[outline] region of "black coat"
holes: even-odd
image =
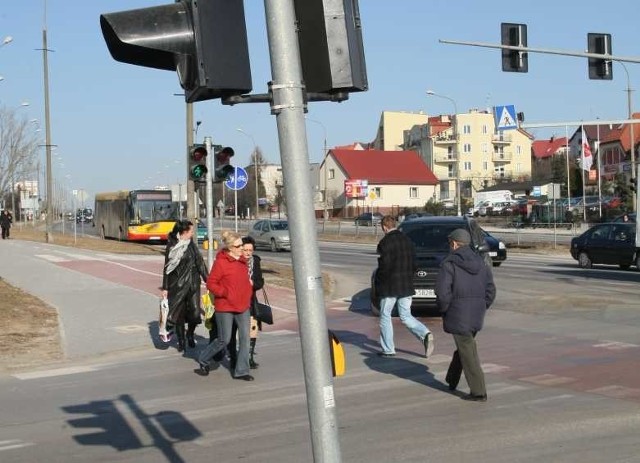
[[[4,212],[0,213],[0,227],[9,229],[11,226],[12,221],[12,217],[8,214]]]
[[[400,297],[413,296],[415,292],[414,290],[413,275],[416,269],[415,262],[415,249],[411,240],[399,230],[395,229],[390,231],[382,238],[377,247],[378,259],[378,267],[375,280],[377,293],[379,297]]]
[[[482,329],[486,311],[494,301],[496,294],[496,290],[490,268],[486,266],[483,259],[468,246],[463,246],[450,254],[442,261],[436,284],[436,293],[438,305],[443,317],[443,328],[446,333],[467,335],[476,333]]]
[[[254,316],[255,314],[255,303],[257,300],[256,292],[260,290],[264,287],[264,280],[261,268],[261,258],[254,254],[253,257],[253,271],[251,280],[253,285],[253,294],[251,304],[251,315]]]
[[[163,270],[163,280],[162,289],[168,291],[169,312],[168,321],[175,324],[184,322],[201,323],[200,310],[200,291],[201,279],[206,282],[208,275],[207,269],[202,256],[192,240],[184,253],[178,265],[170,274],[166,274],[166,267],[170,250],[177,244],[178,240],[174,235],[170,234],[168,238],[165,254],[165,266]]]

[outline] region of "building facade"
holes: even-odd
[[[402,146],[404,142],[403,137],[404,131],[409,129],[414,126],[428,123],[428,115],[421,113],[384,111],[381,115],[375,139],[372,144],[374,149],[384,151],[392,151],[403,150]]]

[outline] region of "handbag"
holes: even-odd
[[[258,301],[256,296],[255,306],[254,304],[255,315],[254,317],[258,322],[273,325],[273,316],[272,309],[269,303],[267,294],[264,288],[262,290],[263,295],[264,303]]]
[[[202,307],[204,314],[205,328],[209,330],[213,329],[213,325],[212,321],[215,310],[211,296],[209,292],[207,292],[201,296]]]
[[[171,339],[172,332],[167,329],[167,321],[169,309],[168,300],[165,298],[161,298],[160,302],[159,311],[159,335],[160,339],[164,342],[169,342]]]

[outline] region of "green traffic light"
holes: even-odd
[[[206,166],[202,165],[196,165],[191,169],[191,174],[193,179],[202,179],[206,176],[207,172],[207,170]]]

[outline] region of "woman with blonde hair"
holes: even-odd
[[[254,378],[250,373],[249,359],[250,341],[249,337],[250,315],[249,310],[253,294],[252,285],[247,266],[247,261],[243,254],[243,242],[241,236],[236,232],[226,231],[221,234],[224,247],[217,254],[207,282],[207,287],[214,296],[215,316],[219,336],[203,350],[199,357],[199,368],[195,372],[204,377],[210,372],[210,363],[224,353],[231,339],[233,322],[237,323],[238,331],[238,351],[235,365],[232,372],[233,378],[252,382]]]

